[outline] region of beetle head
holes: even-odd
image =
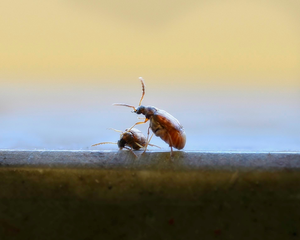
[[[122,138],[119,140],[118,140],[117,144],[120,149],[124,148],[126,143],[126,141]]]
[[[143,106],[139,106],[134,112],[133,110],[134,113],[141,114],[145,115],[145,107]]]

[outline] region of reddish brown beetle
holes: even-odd
[[[130,151],[137,157],[135,153],[131,149],[138,150],[141,148],[145,148],[148,145],[158,147],[158,146],[151,144],[146,144],[147,142],[147,140],[143,133],[139,130],[135,128],[127,129],[125,129],[125,132],[122,132],[122,131],[110,128],[110,129],[121,133],[120,136],[120,140],[117,141],[119,142],[103,142],[92,145],[93,146],[101,145],[102,144],[117,144],[120,150],[124,148],[128,149]]]
[[[139,77],[142,85],[142,95],[138,107],[136,108],[130,105],[122,103],[117,103],[113,105],[120,106],[124,106],[129,107],[134,109],[134,113],[141,114],[145,115],[145,122],[138,122],[133,125],[129,130],[136,126],[136,125],[145,123],[150,119],[150,124],[148,130],[147,141],[149,136],[149,129],[151,128],[152,132],[163,140],[168,143],[171,148],[171,156],[173,152],[173,147],[177,149],[183,149],[185,145],[186,141],[186,135],[183,127],[175,117],[165,111],[152,106],[143,106],[141,105],[143,98],[145,94],[145,84],[143,78]]]

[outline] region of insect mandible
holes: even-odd
[[[120,139],[116,142],[103,142],[92,145],[93,146],[95,146],[105,144],[117,144],[120,150],[122,150],[124,148],[128,149],[136,158],[138,156],[131,150],[138,150],[141,148],[145,148],[146,146],[147,145],[154,146],[160,148],[157,146],[152,144],[146,144],[147,142],[147,140],[143,133],[139,130],[135,128],[127,129],[125,129],[125,132],[111,128],[109,129],[112,130],[122,133],[120,135]]]
[[[139,77],[142,85],[142,95],[138,106],[136,109],[134,106],[123,103],[116,103],[112,105],[119,106],[124,106],[128,107],[133,108],[133,112],[137,114],[142,114],[145,116],[145,120],[142,122],[138,122],[133,125],[129,130],[130,130],[136,125],[145,123],[150,119],[150,125],[149,123],[147,141],[149,137],[149,132],[150,128],[155,135],[159,137],[164,141],[170,145],[171,149],[171,157],[173,154],[173,147],[180,150],[184,148],[186,141],[186,135],[183,127],[177,119],[167,112],[163,110],[157,108],[153,106],[145,106],[141,105],[143,99],[145,94],[145,84],[143,78]],[[147,149],[147,144],[146,147]]]

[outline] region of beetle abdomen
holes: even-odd
[[[176,149],[180,149],[184,148],[186,141],[186,135],[184,130],[182,126],[177,119],[165,111],[163,110],[157,110],[157,111],[152,117],[150,120],[150,126],[155,135],[158,136],[167,143],[168,143],[170,147],[175,147]]]
[[[171,146],[179,150],[184,148],[186,141],[186,135],[184,131],[184,130],[182,131],[169,131],[168,133],[161,136],[160,136],[162,140],[163,140]]]

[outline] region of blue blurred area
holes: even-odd
[[[236,89],[232,90],[220,89],[197,89],[187,92],[176,90],[170,92],[163,89],[147,89],[143,104],[152,105],[165,110],[176,117],[184,126],[187,136],[187,143],[184,150],[200,150],[275,151],[300,151],[300,110],[300,95],[298,90],[288,90]],[[101,89],[88,86],[79,88],[73,87],[62,87],[58,89],[53,89],[38,87],[29,87],[7,86],[1,88],[0,105],[0,149],[117,149],[117,145],[103,145],[94,147],[90,145],[104,141],[118,141],[119,133],[106,129],[111,128],[122,130],[131,126],[138,120],[137,115],[132,113],[130,108],[111,106],[115,102],[124,102],[130,104],[137,105],[140,97],[140,91],[136,92],[139,86],[133,89],[117,89],[108,85]],[[165,151],[169,149],[166,143],[159,138],[153,137],[152,143],[161,146]],[[146,134],[148,123],[137,127]]]

